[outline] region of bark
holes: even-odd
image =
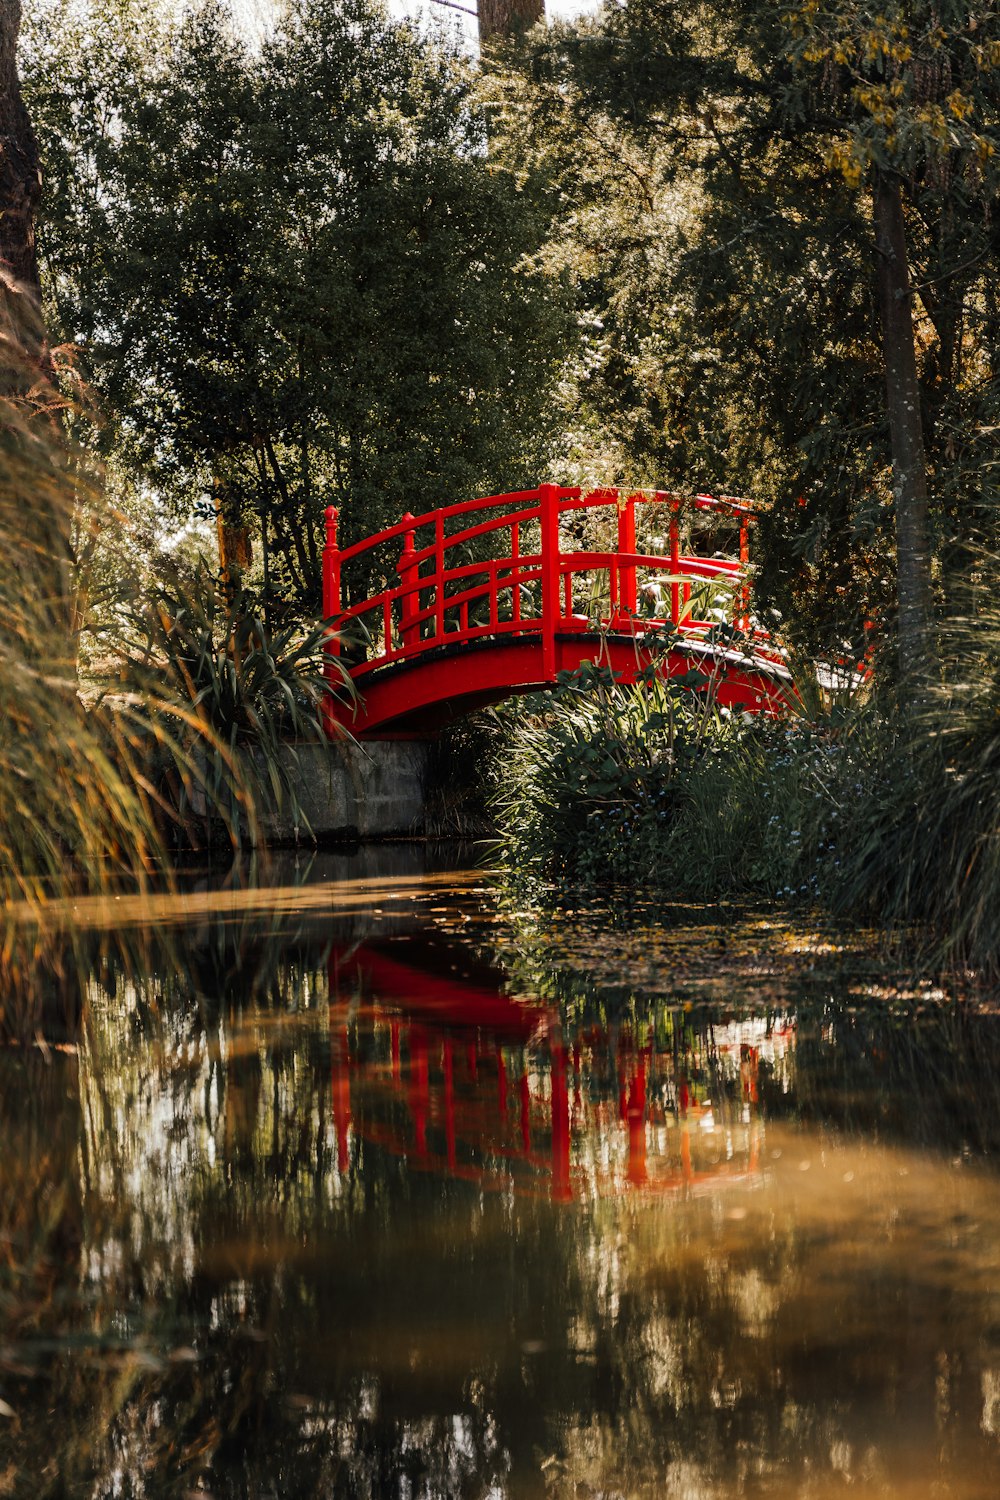
[[[477,0],[480,46],[484,45],[494,37],[511,35],[529,28],[544,18],[544,0]]]
[[[311,575],[310,560],[302,536],[302,529],[295,513],[284,472],[269,437],[265,435],[262,440],[264,452],[269,462],[271,473],[282,503],[303,580],[308,580]]]
[[[927,478],[915,350],[912,305],[901,194],[898,179],[879,171],[873,185],[873,214],[876,239],[879,301],[886,379],[886,393],[892,458],[897,560],[898,641],[901,676],[909,677],[927,662],[930,641],[931,595]]]
[[[221,481],[216,479],[213,486],[220,574],[227,606],[231,606],[242,573],[252,564],[252,547],[248,530],[239,518],[234,518],[228,512],[225,489]]]
[[[3,299],[8,330],[35,337],[39,329],[40,289],[34,227],[35,213],[42,192],[38,149],[28,114],[21,97],[16,55],[21,16],[21,0],[0,0],[0,274],[5,284]]]

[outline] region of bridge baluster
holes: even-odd
[[[323,552],[323,602],[324,618],[330,619],[339,615],[341,608],[340,555],[337,543],[337,527],[338,513],[335,507],[327,507],[325,512],[326,534]],[[339,639],[332,637],[328,643],[327,649],[330,654],[339,654]]]
[[[679,502],[675,499],[672,503],[672,508],[669,531],[670,553],[670,573],[673,580],[671,587],[671,621],[676,626],[680,622],[680,586],[678,579],[680,567],[679,520]]]
[[[519,523],[515,521],[511,526],[511,550],[512,610],[512,620],[520,623],[521,615],[520,590],[520,558],[519,535]]]
[[[409,528],[405,533],[403,550],[397,566],[401,586],[408,591],[401,596],[401,622],[400,631],[402,644],[404,651],[419,640],[419,625],[415,621],[415,617],[419,612],[419,595],[411,590],[418,576],[413,561],[415,553],[415,531]],[[411,512],[406,512],[402,518],[402,522],[412,522],[414,518]]]
[[[440,641],[444,636],[444,607],[445,603],[444,586],[444,527],[443,518],[438,514],[435,529],[435,563],[436,585],[435,610],[435,636]]]
[[[740,519],[740,564],[742,581],[739,594],[739,616],[735,622],[737,629],[747,630],[749,626],[749,582],[747,573],[749,557],[748,518],[744,512]]]

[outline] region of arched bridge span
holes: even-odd
[[[332,622],[328,645],[330,683],[337,682],[337,658],[343,656],[359,694],[357,706],[330,709],[330,732],[343,725],[359,738],[433,734],[454,717],[510,696],[554,685],[560,672],[591,662],[607,665],[625,682],[635,681],[657,649],[665,671],[682,674],[695,666],[716,676],[721,705],[775,713],[787,703],[788,673],[773,646],[750,632],[747,573],[751,508],[738,499],[541,485],[534,490],[475,499],[412,517],[347,548],[338,547],[336,510],[327,509],[323,568],[325,617]],[[739,641],[720,637],[720,618],[737,627]],[[346,598],[349,579],[361,597]],[[673,643],[661,651],[667,626]]]

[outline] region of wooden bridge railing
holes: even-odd
[[[334,622],[327,652],[334,657],[355,632],[365,646],[366,658],[351,665],[355,680],[385,665],[448,646],[489,636],[541,636],[545,674],[554,680],[557,633],[596,627],[637,631],[668,623],[689,632],[705,632],[715,621],[691,619],[692,585],[701,580],[718,580],[732,589],[734,623],[746,626],[748,607],[747,565],[750,506],[739,499],[597,489],[590,492],[548,484],[533,490],[469,500],[417,516],[405,515],[399,523],[345,549],[338,548],[336,509],[327,509],[323,566],[324,616]],[[683,515],[690,512],[712,512],[738,526],[738,556],[703,558],[681,553]],[[561,531],[563,520],[572,513],[612,507],[617,511],[616,546],[606,551],[563,550]],[[375,561],[377,550],[397,541],[402,549],[395,567],[382,563],[383,588],[369,597],[344,604],[341,585],[345,567],[358,560]],[[668,509],[667,554],[637,551],[637,509],[655,504]],[[582,613],[576,601],[603,589],[606,574],[607,610]],[[647,607],[640,616],[640,577],[656,579]],[[489,537],[492,557],[472,556]],[[418,548],[417,535],[428,530],[434,539]]]

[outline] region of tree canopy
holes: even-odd
[[[610,0],[595,22],[539,32],[504,90],[505,153],[525,171],[560,179],[564,204],[554,217],[552,243],[573,275],[589,346],[579,371],[580,403],[605,445],[613,433],[622,475],[650,483],[747,491],[762,499],[760,594],[809,640],[842,633],[857,640],[871,614],[893,621],[897,555],[901,595],[929,588],[932,544],[943,589],[959,544],[991,533],[995,486],[991,435],[997,424],[997,145],[1000,140],[1000,19],[971,6],[811,4],[795,9],[752,0],[725,6]],[[909,402],[900,366],[908,336],[918,397]],[[897,244],[887,256],[884,238],[888,209],[896,213]],[[920,479],[930,494],[929,523],[921,519]],[[887,264],[893,272],[887,303],[878,290]],[[904,315],[887,329],[886,305]]]
[[[758,600],[806,644],[863,640],[868,620],[896,624],[912,655],[973,544],[992,538],[1000,419],[997,193],[1000,169],[1000,18],[969,4],[739,1],[726,7],[666,0],[608,0],[597,17],[493,45],[479,74],[444,41],[388,19],[372,0],[297,0],[256,48],[213,2],[169,24],[140,0],[93,0],[82,10],[55,0],[32,21],[26,80],[50,185],[40,239],[55,322],[79,345],[111,419],[102,440],[182,512],[212,499],[267,540],[273,593],[315,608],[322,506],[340,506],[344,541],[443,499],[559,477],[750,494],[760,501]]]
[[[550,419],[544,396],[566,333],[558,288],[532,265],[538,217],[512,174],[489,159],[468,65],[443,41],[422,38],[366,0],[297,0],[257,49],[239,37],[224,10],[209,4],[170,26],[132,5],[93,8],[80,19],[58,6],[36,23],[31,54],[31,99],[50,184],[41,242],[56,316],[64,334],[77,341],[113,424],[105,440],[125,445],[144,474],[182,509],[219,495],[227,519],[249,521],[267,541],[272,592],[312,609],[318,604],[320,523],[324,505],[341,507],[343,542],[456,495],[532,482],[545,458]]]

